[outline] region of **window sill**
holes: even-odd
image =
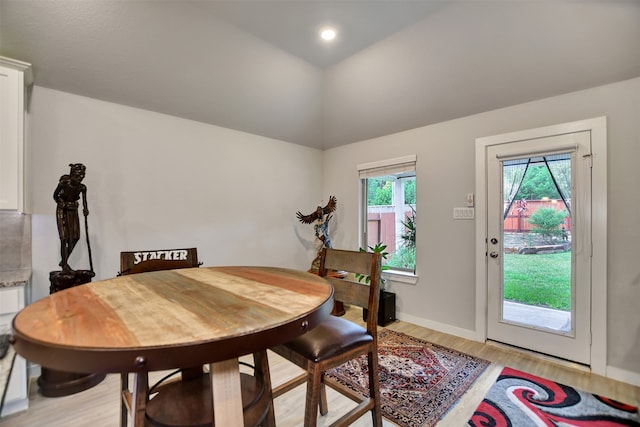
[[[397,283],[402,283],[412,285],[416,285],[418,281],[418,276],[414,273],[397,270],[386,270],[382,272],[382,277],[390,281]]]

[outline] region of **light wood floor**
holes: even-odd
[[[425,340],[492,361],[490,366],[471,388],[437,425],[443,427],[451,426],[455,427],[464,426],[504,365],[550,379],[587,391],[599,394],[640,407],[640,388],[591,374],[584,367],[516,351],[496,344],[483,344],[454,337],[404,322],[396,321],[387,327]],[[70,396],[57,398],[44,398],[37,393],[37,385],[31,383],[29,410],[0,420],[2,427],[116,427],[119,421],[119,375],[109,375],[101,384],[87,391]],[[303,385],[276,399],[274,403],[278,427],[301,427],[304,413],[305,389]],[[278,385],[300,372],[298,368],[270,352],[270,365],[273,384]],[[329,389],[329,415],[319,418],[319,426],[328,426],[339,414],[354,406],[351,401]],[[350,308],[345,316],[354,321],[361,322],[361,311]],[[370,415],[365,415],[355,423],[355,427],[371,426]],[[385,420],[385,427],[395,425]]]

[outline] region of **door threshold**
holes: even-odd
[[[486,344],[506,350],[519,353],[547,362],[556,364],[563,367],[570,368],[591,373],[592,371],[590,366],[577,362],[538,352],[528,349],[488,339],[487,338]]]

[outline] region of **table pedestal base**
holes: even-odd
[[[213,421],[211,386],[209,374],[204,374],[192,379],[175,381],[159,387],[158,392],[147,404],[146,411],[146,421],[152,426],[176,426],[195,427],[216,425]],[[265,420],[269,407],[272,403],[268,392],[264,389],[264,385],[256,377],[246,374],[240,373],[244,426],[258,426]]]
[[[41,394],[46,397],[62,397],[80,392],[90,388],[98,384],[105,379],[105,374],[89,374],[73,373],[53,370],[43,367],[41,370],[41,375],[37,380]]]

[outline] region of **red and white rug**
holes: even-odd
[[[604,397],[577,390],[571,387],[506,367],[502,372],[468,422],[469,427],[550,427],[555,426],[570,427],[597,427],[640,426],[640,420],[637,407],[618,402]]]

